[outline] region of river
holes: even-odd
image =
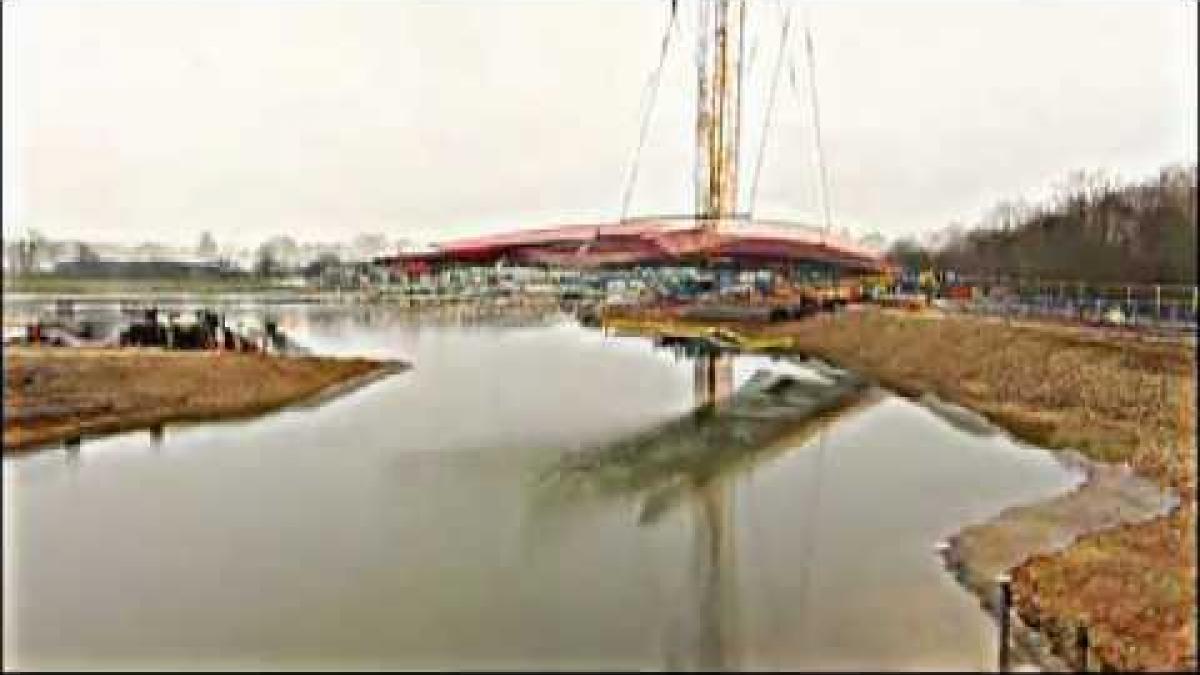
[[[545,469],[566,455],[615,443],[689,415],[696,406],[693,363],[642,338],[610,336],[560,317],[510,321],[419,318],[381,307],[274,306],[284,329],[317,352],[403,358],[415,367],[322,405],[294,408],[248,421],[170,426],[163,433],[133,432],[4,459],[4,656],[7,668],[487,668],[994,669],[996,624],[943,569],[933,547],[939,540],[1006,507],[1061,493],[1078,479],[1050,454],[1000,435],[974,432],[915,402],[875,391],[824,426],[778,439],[760,460],[720,470],[653,519],[638,485],[612,498],[543,499]],[[735,355],[731,370],[735,390],[760,369],[819,378],[805,363]]]

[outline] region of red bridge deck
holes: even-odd
[[[409,263],[466,263],[489,264],[502,259],[517,264],[541,264],[568,267],[591,267],[657,264],[682,264],[706,259],[711,261],[728,260],[751,262],[821,262],[841,267],[848,271],[873,272],[883,269],[882,254],[811,228],[787,222],[732,219],[707,221],[691,218],[649,218],[615,224],[588,224],[518,231],[446,242],[433,252],[405,254],[377,259],[379,264],[402,265]]]

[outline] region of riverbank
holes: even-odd
[[[1031,557],[1013,571],[1014,602],[1025,621],[1054,634],[1081,624],[1087,627],[1092,645],[1092,664],[1127,669],[1178,669],[1193,664],[1195,656],[1196,576],[1195,525],[1196,520],[1195,344],[1152,342],[1129,336],[1095,334],[1055,326],[1013,325],[971,317],[864,310],[787,323],[726,325],[749,339],[788,338],[791,349],[820,357],[873,378],[889,388],[909,396],[933,395],[972,409],[1022,439],[1049,448],[1074,449],[1090,459],[1112,464],[1127,463],[1136,473],[1178,494],[1180,506],[1169,515],[1084,536],[1063,550]]]
[[[318,357],[281,358],[256,354],[171,351],[152,349],[71,349],[36,347],[6,347],[4,357],[4,416],[3,449],[5,454],[31,450],[56,442],[177,422],[247,417],[349,389],[405,368],[405,364],[359,358],[341,359]]]

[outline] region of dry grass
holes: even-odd
[[[1182,506],[1172,515],[1143,524],[1123,527],[1082,538],[1061,554],[1035,557],[1015,571],[1014,594],[1018,608],[1030,621],[1048,628],[1086,623],[1094,640],[1093,658],[1103,665],[1125,669],[1183,668],[1195,664],[1196,570],[1196,351],[1194,345],[1147,341],[1056,326],[1014,325],[968,317],[867,310],[785,324],[740,327],[746,334],[791,336],[795,348],[873,377],[894,390],[911,396],[929,392],[976,410],[1026,440],[1046,447],[1073,448],[1097,460],[1129,463],[1138,473],[1180,493]]]
[[[797,349],[817,354],[872,375],[906,394],[930,392],[976,409],[1022,437],[1047,447],[1072,447],[1096,459],[1129,463],[1140,473],[1180,492],[1186,502],[1195,499],[1195,347],[1176,343],[1142,342],[1132,338],[1094,339],[1068,329],[1011,326],[964,317],[935,318],[865,311],[764,329],[790,335]]]
[[[247,416],[262,413],[318,394],[332,387],[385,371],[394,365],[365,359],[281,358],[252,354],[197,352],[170,352],[149,349],[95,350],[48,348],[5,348],[4,363],[4,452],[23,450],[74,437],[147,427],[167,422]]]
[[[1086,624],[1093,644],[1090,660],[1118,670],[1182,670],[1194,667],[1196,645],[1194,627],[1196,603],[1195,570],[1195,505],[1143,525],[1129,525],[1083,538],[1061,555],[1035,557],[1016,569],[1014,576],[1015,604],[1028,623],[1041,626],[1045,633],[1061,641],[1061,652],[1074,658],[1074,627]]]
[[[1195,347],[1176,344],[1147,343],[1128,338],[1097,340],[1067,329],[1008,326],[961,317],[933,319],[864,312],[807,322],[785,328],[799,347],[877,376],[910,392],[929,391],[976,409],[1026,439],[1050,447],[1073,447],[1098,460],[1128,462],[1137,472],[1179,492],[1183,506],[1168,517],[1084,537],[1061,554],[1036,557],[1015,570],[1014,599],[1023,615],[1040,625],[1066,627],[1084,623],[1090,631],[1095,662],[1120,669],[1177,669],[1194,665],[1196,649],[1196,518]]]

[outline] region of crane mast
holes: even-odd
[[[703,0],[698,3],[697,88],[696,147],[696,215],[710,222],[708,227],[714,227],[716,219],[733,217],[737,210],[739,142],[741,115],[741,83],[744,40],[745,0]]]

